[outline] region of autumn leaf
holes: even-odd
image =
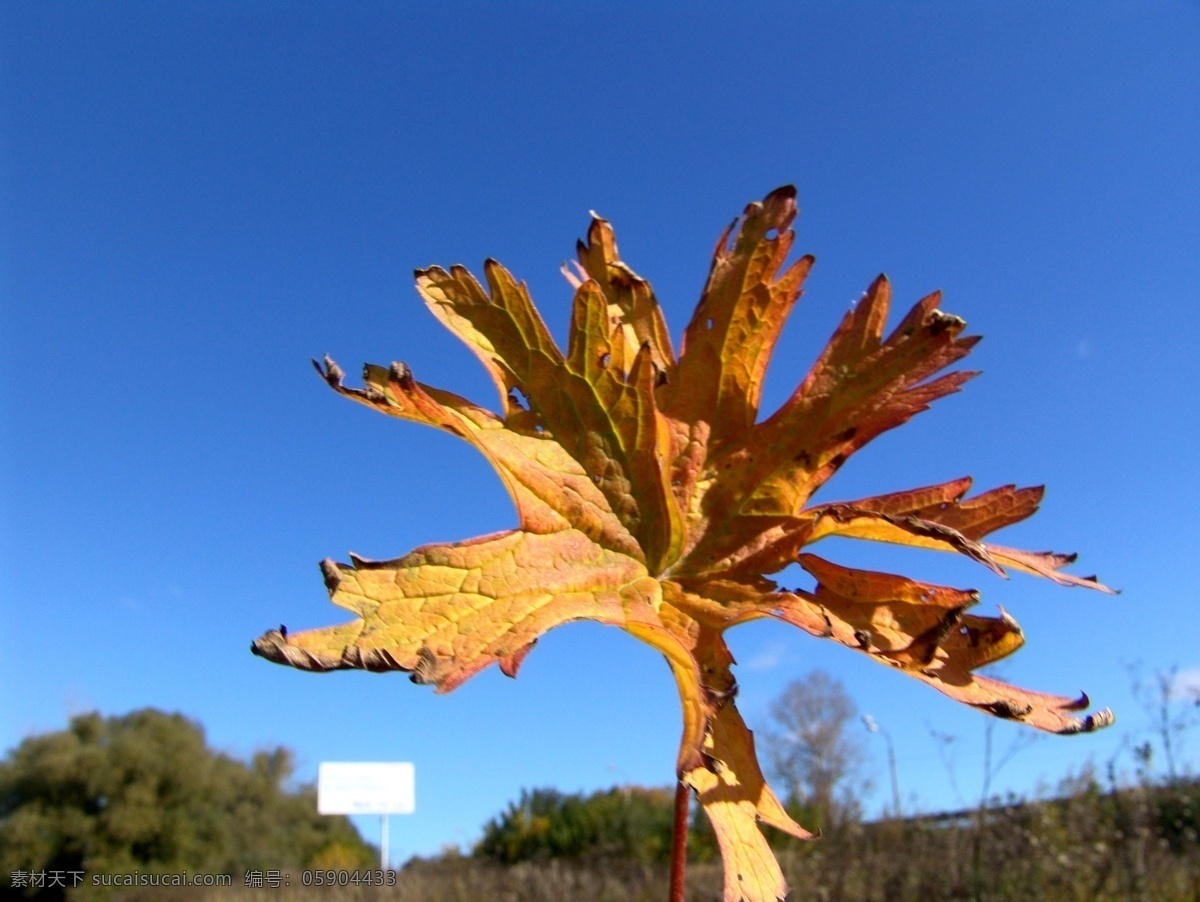
[[[541,634],[562,623],[585,618],[619,627],[664,653],[680,691],[684,725],[677,770],[712,820],[724,861],[726,901],[782,899],[787,886],[758,824],[804,838],[811,835],[788,816],[762,776],[752,737],[733,704],[737,686],[723,632],[738,623],[769,616],[864,654],[979,710],[1056,733],[1088,732],[1112,721],[1108,710],[1081,716],[1089,701],[1031,692],[976,673],[1020,648],[1024,634],[1011,615],[965,613],[979,602],[978,591],[931,585],[898,575],[845,567],[804,549],[829,535],[960,553],[1002,577],[1013,569],[1107,592],[1096,579],[1063,572],[1074,556],[1012,549],[985,541],[993,532],[1031,516],[1043,490],[1004,486],[968,498],[969,478],[847,502],[809,502],[852,453],[963,385],[975,373],[943,370],[966,356],[978,339],[963,335],[965,322],[940,310],[938,293],[922,298],[885,337],[892,288],[882,275],[842,321],[804,380],[778,411],[760,420],[759,403],[768,362],[813,261],[804,256],[784,268],[794,240],[795,190],[784,186],[751,206],[719,239],[706,285],[676,356],[651,286],[620,259],[610,224],[596,216],[567,276],[575,289],[567,351],[558,348],[522,283],[495,261],[484,264],[485,287],[462,266],[419,270],[416,287],[430,310],[476,354],[500,390],[500,414],[417,382],[405,365],[366,366],[362,388],[348,387],[332,360],[316,366],[333,390],[380,412],[446,430],[474,444],[496,469],[517,506],[519,529],[462,543],[423,546],[396,560],[321,564],[331,599],[353,615],[342,625],[300,632],[268,631],[252,645],[255,654],[305,670],[401,670],[445,693],[494,662],[511,677]],[[796,562],[817,581],[814,591],[784,590],[768,577]]]

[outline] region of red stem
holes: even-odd
[[[673,827],[670,870],[669,902],[684,902],[685,877],[690,799],[690,787],[682,780],[678,780],[675,791]]]

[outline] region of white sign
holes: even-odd
[[[323,815],[334,814],[412,814],[415,809],[415,772],[413,763],[375,762],[324,762],[319,764],[318,781],[318,812]]]

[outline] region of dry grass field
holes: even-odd
[[[793,890],[790,899],[839,902],[939,902],[943,900],[1043,900],[1050,902],[1094,902],[1134,900],[1149,902],[1200,902],[1200,839],[1197,835],[1200,782],[1165,788],[1145,788],[1103,793],[1094,785],[1062,800],[1002,806],[952,819],[942,818],[850,825],[811,843],[783,843],[777,853]],[[666,865],[639,865],[620,860],[531,861],[505,866],[469,857],[413,861],[398,872],[394,888],[352,887],[319,890],[300,887],[297,875],[290,875],[292,886],[278,889],[229,889],[148,895],[132,893],[120,897],[127,902],[149,902],[150,898],[192,902],[298,902],[305,899],[338,902],[561,902],[568,899],[607,902],[657,902],[666,898]],[[722,880],[719,862],[700,862],[689,865],[688,898],[692,902],[720,902]]]

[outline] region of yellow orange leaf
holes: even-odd
[[[449,273],[436,267],[418,273],[418,289],[433,312],[476,353],[500,388],[505,404],[506,425],[531,426],[534,434],[547,433],[573,457],[602,492],[612,510],[638,540],[650,563],[657,567],[668,565],[678,553],[682,518],[669,484],[667,452],[668,425],[657,409],[654,394],[655,372],[649,348],[627,348],[619,323],[610,322],[607,301],[596,282],[588,281],[576,290],[568,355],[565,359],[534,308],[526,290],[501,265],[489,260],[485,268],[491,292],[490,296],[464,268],[454,266]],[[514,391],[528,397],[529,409],[524,411]]]
[[[426,546],[394,561],[372,562],[353,557],[350,565],[323,562],[322,568],[333,602],[357,615],[351,624],[284,635],[277,630],[255,647],[262,656],[308,670],[358,669],[411,671],[415,682],[432,684],[445,693],[493,662],[503,663],[511,676],[532,643],[548,629],[571,620],[585,618],[620,626],[637,621],[656,622],[655,603],[660,590],[639,561],[599,547],[580,531],[570,529],[547,535],[515,531],[456,544]]]
[[[620,354],[626,358],[644,346],[649,346],[652,362],[658,371],[656,389],[674,381],[675,358],[666,324],[650,285],[619,259],[612,227],[607,221],[593,214],[587,242],[577,242],[578,265],[574,271],[564,266],[564,273],[573,286],[578,288],[589,279],[593,280],[608,302],[608,313],[611,321],[621,327],[613,332],[620,335]]]
[[[325,368],[316,366],[332,387],[345,396],[387,414],[444,429],[474,444],[496,469],[516,504],[522,529],[529,532],[548,533],[570,527],[579,529],[600,545],[641,559],[641,548],[608,505],[607,500],[575,459],[549,436],[527,435],[510,429],[494,415],[450,393],[421,386],[403,364],[393,364],[389,369],[368,365],[364,371],[364,389],[347,388],[342,384],[343,372],[326,357]]]
[[[801,384],[777,412],[759,420],[762,385],[770,358],[813,260],[806,255],[790,263],[796,191],[788,185],[749,207],[719,238],[706,284],[676,355],[651,285],[620,259],[611,224],[596,215],[566,274],[574,290],[566,354],[557,346],[523,284],[493,260],[484,264],[486,288],[463,266],[418,270],[416,287],[431,311],[477,355],[501,393],[499,415],[416,381],[404,364],[365,367],[363,388],[346,387],[341,370],[329,359],[317,369],[336,392],[383,413],[446,430],[472,443],[493,465],[515,502],[519,529],[466,542],[425,546],[393,561],[322,565],[331,599],[354,616],[338,626],[297,632],[270,630],[253,643],[255,654],[305,670],[400,670],[444,693],[494,662],[511,677],[544,631],[580,617],[620,627],[664,654],[679,689],[684,723],[675,775],[694,791],[715,829],[725,866],[725,900],[761,902],[782,898],[787,885],[758,825],[766,824],[804,839],[811,835],[788,816],[762,776],[750,733],[735,706],[736,684],[724,632],[741,623],[770,616],[846,646],[976,709],[1055,733],[1087,732],[1112,722],[1107,710],[1081,716],[1089,701],[1018,689],[976,673],[1021,648],[1025,638],[1015,619],[1002,609],[994,617],[965,612],[981,600],[977,590],[936,586],[898,575],[845,567],[803,550],[824,537],[841,536],[965,554],[1001,576],[1012,568],[1068,585],[1110,591],[1095,579],[1064,572],[1074,555],[1009,549],[984,538],[1033,514],[1043,489],[1003,486],[967,499],[970,478],[845,502],[808,503],[851,455],[964,384],[973,372],[942,372],[974,347],[962,320],[939,310],[940,293],[924,296],[885,337],[892,290],[881,275],[843,320]],[[796,561],[817,580],[812,592],[781,590],[769,576]]]
[[[784,323],[798,297],[813,260],[811,256],[800,258],[776,281],[776,275],[785,262],[795,237],[789,227],[796,215],[795,189],[788,185],[769,194],[761,204],[749,204],[740,223],[736,221],[720,236],[702,297],[684,334],[683,351],[667,412],[675,419],[692,424],[702,419],[711,425],[710,449],[737,438],[754,424],[767,365]]]
[[[730,900],[783,898],[788,888],[775,857],[757,825],[761,822],[801,839],[811,838],[812,834],[794,822],[765,782],[755,755],[753,738],[735,707],[728,705],[719,709],[712,718],[705,750],[705,763],[687,772],[684,779],[694,790],[712,822],[724,863],[724,898]]]

